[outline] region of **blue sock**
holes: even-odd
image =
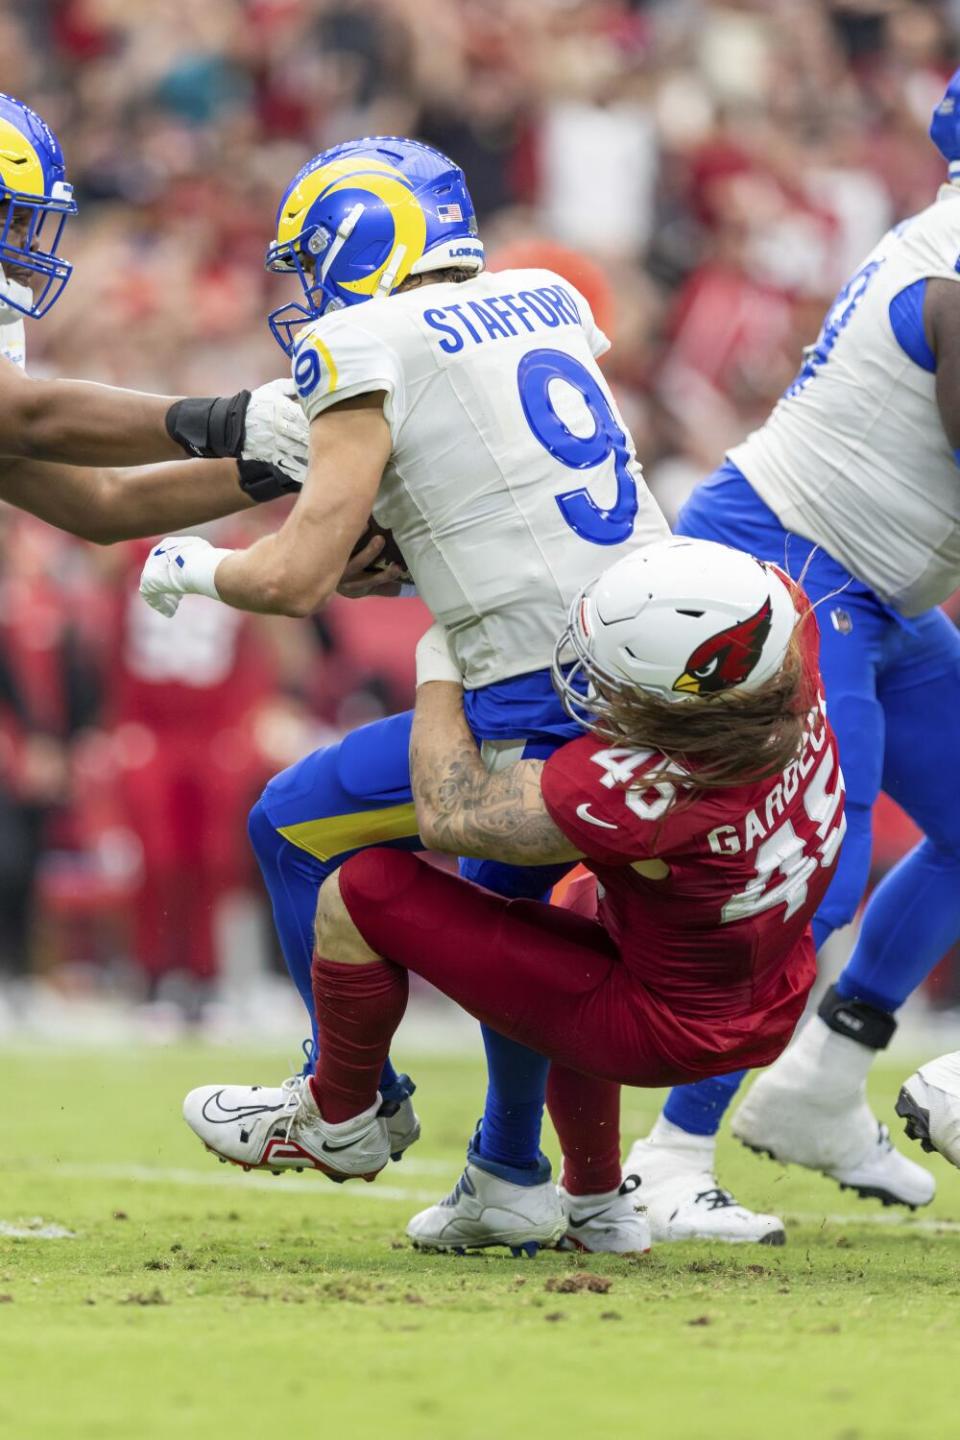
[[[864,913],[860,934],[851,958],[837,981],[837,991],[845,998],[859,998],[887,1012],[896,1011],[925,978],[960,935],[960,858],[937,849],[930,840],[924,840],[891,870],[873,893]]]
[[[476,1151],[482,1159],[527,1171],[537,1171],[541,1166],[540,1144],[549,1061],[528,1048],[483,1026],[482,1031],[488,1067],[488,1087]],[[571,867],[565,865],[550,867],[516,867],[494,861],[460,860],[460,873],[471,881],[507,898],[521,898],[549,902],[552,885]]]
[[[536,1169],[539,1165],[541,1129],[549,1061],[526,1047],[484,1026],[482,1032],[488,1067],[488,1086],[483,1117],[479,1132],[478,1153],[484,1159],[515,1168]]]
[[[675,1087],[671,1090],[663,1110],[663,1115],[668,1121],[691,1134],[702,1136],[711,1136],[717,1133],[724,1114],[747,1072],[743,1070]]]

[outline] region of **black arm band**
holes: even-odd
[[[302,483],[286,475],[283,471],[264,462],[240,460],[237,464],[240,488],[258,504],[280,498],[282,495],[299,492],[302,487]]]
[[[897,1027],[897,1021],[893,1015],[859,999],[845,999],[839,995],[835,986],[831,986],[825,994],[818,1009],[818,1014],[830,1029],[871,1049],[878,1050],[885,1049]]]
[[[245,418],[251,391],[244,390],[228,397],[202,398],[188,398],[175,402],[168,410],[165,418],[167,432],[190,456],[208,458],[239,457],[242,451],[245,434]]]

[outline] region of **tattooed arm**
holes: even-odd
[[[419,832],[427,849],[518,865],[542,865],[577,859],[582,855],[561,832],[547,812],[539,787],[543,761],[521,761],[495,774],[487,771],[464,716],[461,686],[443,681],[435,681],[418,686],[411,744],[411,775]]]

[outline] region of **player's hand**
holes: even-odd
[[[139,590],[146,603],[168,619],[176,614],[182,595],[189,593],[199,593],[218,597],[213,580],[213,575],[219,562],[232,551],[216,548],[203,538],[194,536],[169,536],[153,546],[142,571]]]
[[[436,623],[420,638],[416,648],[416,687],[434,681],[462,685],[462,674],[459,665],[450,648],[448,633],[443,625]]]
[[[399,595],[402,585],[400,567],[392,563],[377,571],[368,569],[383,549],[385,542],[383,535],[373,535],[367,545],[349,560],[340,578],[337,588],[338,593],[350,599],[363,598],[370,595],[390,597]]]
[[[260,461],[280,469],[293,481],[302,484],[307,470],[309,447],[309,427],[291,379],[278,379],[255,389],[251,394],[245,413],[242,459]]]

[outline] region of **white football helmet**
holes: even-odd
[[[649,545],[618,560],[581,591],[572,604],[567,625],[554,650],[553,681],[569,715],[591,728],[605,713],[605,697],[624,696],[639,688],[672,703],[735,689],[755,689],[776,674],[782,664],[798,615],[789,590],[775,568],[741,551],[706,540],[676,537]]]

